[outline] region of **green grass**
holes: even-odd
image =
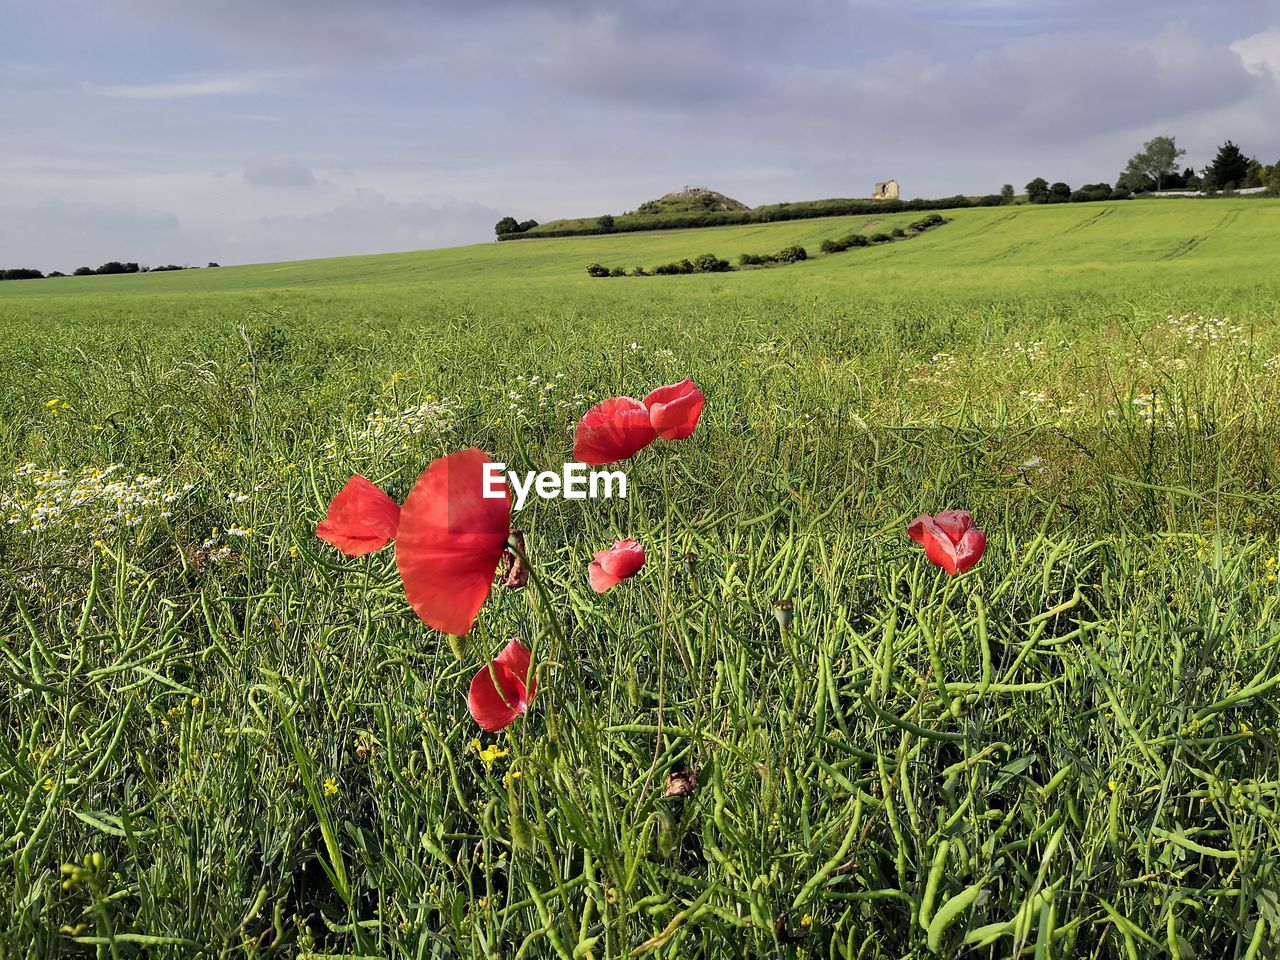
[[[1280,203],[1223,199],[950,210],[951,223],[913,239],[776,269],[681,277],[588,279],[586,262],[647,266],[708,252],[727,258],[907,223],[918,214],[574,239],[176,273],[0,283],[0,516],[0,627],[1,954],[40,956],[771,957],[1273,957],[1280,834],[1278,502],[1280,285],[1273,268]],[[554,468],[569,455],[572,424],[594,398],[643,392],[690,375],[705,389],[708,410],[692,439],[648,448],[630,462],[627,501],[535,502],[516,517],[551,603],[528,590],[491,596],[461,656],[409,612],[390,552],[347,561],[313,537],[329,497],[357,470],[402,499],[431,458],[474,444],[521,469]],[[496,737],[481,735],[465,712],[469,677],[513,635],[537,647],[542,677],[531,714]],[[991,541],[975,571],[954,581],[927,564],[904,530],[914,514],[968,507]],[[592,551],[632,535],[650,551],[641,575],[598,597],[586,585]],[[688,799],[664,798],[667,775],[690,767],[699,780]],[[470,742],[509,750],[487,770]],[[782,631],[774,602],[793,601],[794,625]]]

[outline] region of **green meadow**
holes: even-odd
[[[520,240],[444,250],[164,273],[0,282],[0,955],[37,957],[802,958],[1270,958],[1280,946],[1280,421],[1280,200],[1218,198],[957,209],[927,234],[821,256],[822,240],[907,227],[918,213],[569,239]],[[314,536],[331,497],[357,472],[402,501],[432,459],[475,445],[516,469],[558,469],[571,455],[573,426],[592,403],[688,378],[703,388],[707,409],[690,439],[652,445],[627,462],[627,499],[533,501],[516,516],[539,587],[493,593],[463,641],[432,631],[408,608],[391,549],[349,560]],[[469,680],[514,636],[533,647],[539,685],[529,713],[497,735],[482,733],[466,711]],[[905,533],[915,515],[967,508],[989,543],[973,571],[950,578]],[[709,252],[729,260],[796,244],[811,252],[806,263],[692,276],[588,278],[586,264],[644,268]],[[648,550],[640,574],[599,596],[586,582],[591,554],[629,536]]]

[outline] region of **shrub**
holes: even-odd
[[[1132,192],[1124,187],[1114,189],[1110,195],[1110,199],[1125,200],[1132,199]]]
[[[878,232],[871,235],[869,239],[871,243],[883,243],[892,241],[893,238],[890,234],[882,232]]]
[[[905,230],[899,227],[894,227],[891,232],[892,236],[896,238],[901,238],[906,236]]]
[[[649,276],[649,275],[642,266],[633,267],[632,276],[639,277]]]
[[[596,224],[600,231],[604,233],[609,233],[613,232],[616,224],[614,217],[608,213],[597,218]]]
[[[94,275],[95,271],[91,267],[85,266],[77,267],[73,272],[73,276],[81,276]]]
[[[217,268],[221,265],[217,262],[211,261],[207,263],[207,268]]]
[[[782,263],[793,263],[803,261],[808,259],[807,251],[802,246],[788,246],[779,251],[775,256],[776,261]]]
[[[739,261],[740,265],[747,266],[752,266],[763,265],[774,261],[770,255],[764,255],[745,253],[740,256]]]
[[[586,271],[589,276],[595,278],[606,277],[610,276],[608,268],[607,268],[598,263],[587,264]]]
[[[518,224],[518,232],[526,232],[538,226],[537,220],[529,219]]]
[[[702,254],[694,260],[694,269],[698,272],[728,272],[731,268],[731,264],[726,260],[718,257],[713,254]]]
[[[843,241],[839,240],[825,239],[820,245],[821,252],[825,254],[831,254],[841,252],[849,248]]]
[[[625,269],[621,267],[615,267],[608,271],[608,276],[613,277],[625,277],[626,273]]]

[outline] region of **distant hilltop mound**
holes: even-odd
[[[638,208],[637,213],[651,212],[645,208],[683,209],[725,211],[746,211],[750,209],[747,205],[704,186],[690,186],[686,185],[681,190],[668,193],[656,201],[651,201]]]
[[[506,217],[495,227],[499,239],[513,239],[527,237],[604,234],[642,230],[687,228],[720,225],[736,222],[752,215],[752,207],[707,187],[686,185],[681,189],[641,204],[635,210],[616,215],[608,214],[592,217],[558,220],[543,224],[531,220],[518,225],[513,217]]]

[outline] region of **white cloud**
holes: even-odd
[[[1266,30],[1236,41],[1230,45],[1230,49],[1239,56],[1240,60],[1250,72],[1263,77],[1269,73],[1276,82],[1280,85],[1280,27],[1272,27]]]
[[[270,91],[280,79],[292,75],[283,72],[271,71],[145,84],[103,85],[85,81],[81,86],[86,92],[102,96],[124,99],[153,100],[230,95],[256,94]]]

